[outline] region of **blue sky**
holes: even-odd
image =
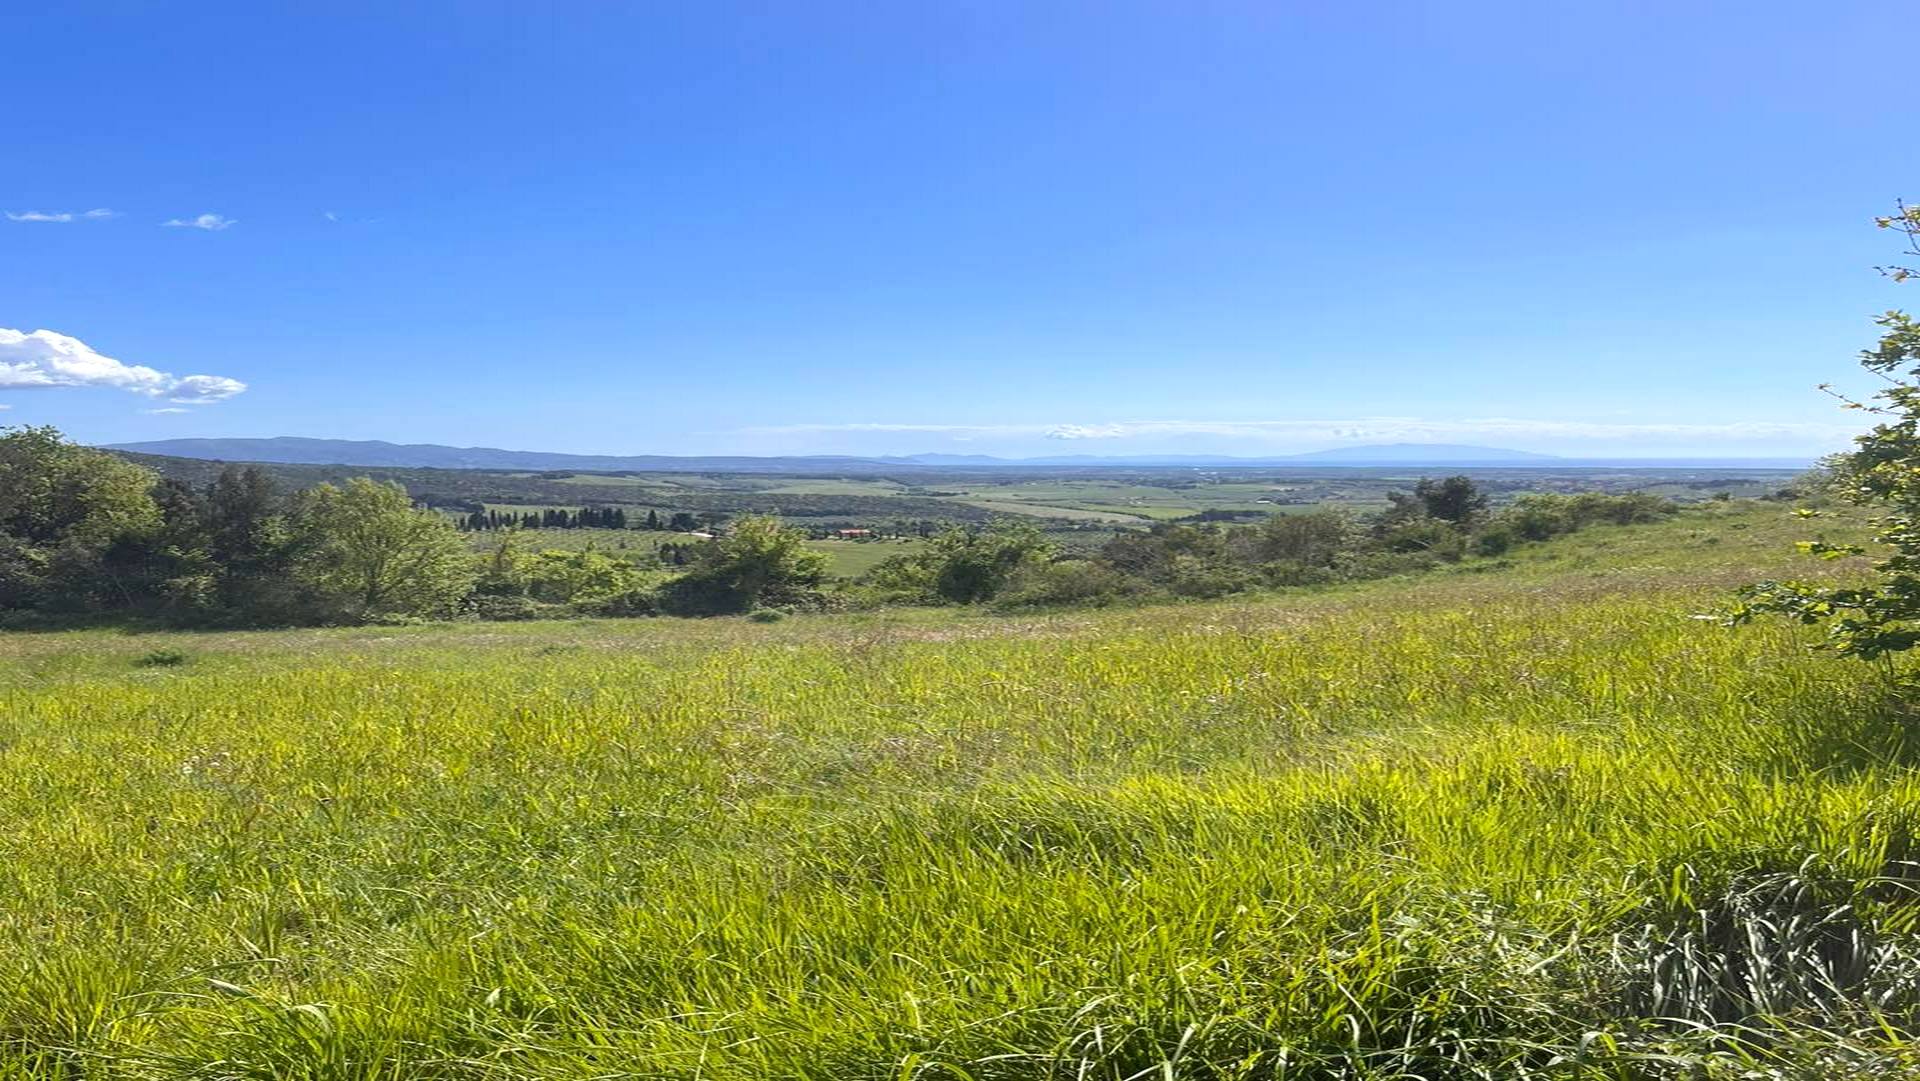
[[[1852,356],[1872,339],[1871,314],[1911,299],[1871,270],[1895,251],[1869,219],[1920,186],[1903,110],[1911,74],[1898,4],[611,4],[462,4],[44,5],[0,14],[11,48],[0,86],[9,108],[0,211],[0,423],[54,423],[85,441],[280,434],[610,453],[1280,453],[1356,442],[1443,441],[1579,454],[1792,455],[1837,449],[1859,422],[1813,388],[1825,380],[1864,388]]]

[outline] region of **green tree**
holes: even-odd
[[[525,593],[537,600],[555,603],[588,603],[602,601],[631,592],[640,585],[641,573],[632,563],[588,547],[583,550],[543,550],[524,562]]]
[[[702,615],[742,612],[762,604],[782,604],[809,601],[825,577],[828,560],[824,554],[806,547],[806,532],[785,527],[776,516],[750,515],[734,520],[726,536],[702,546],[695,569],[668,585],[663,600],[666,610],[682,614]]]
[[[1352,560],[1363,537],[1349,513],[1337,508],[1323,508],[1296,514],[1278,513],[1253,526],[1229,531],[1230,547],[1238,561],[1255,567],[1267,584],[1284,586],[1318,584],[1337,580]]]
[[[305,603],[291,574],[299,543],[289,524],[287,502],[264,471],[256,467],[230,466],[222,470],[207,492],[203,513],[208,555],[214,568],[217,602],[229,613],[246,618],[273,622],[300,621],[305,617]]]
[[[442,515],[415,507],[401,486],[356,477],[340,488],[325,483],[303,494],[296,516],[304,543],[296,566],[297,576],[332,615],[356,621],[391,615],[445,615],[466,595],[475,580],[476,566],[456,528]]]
[[[1847,408],[1863,410],[1878,418],[1878,424],[1855,440],[1856,450],[1831,459],[1830,491],[1849,502],[1878,509],[1874,539],[1887,550],[1873,565],[1877,578],[1864,586],[1830,587],[1798,581],[1763,582],[1748,588],[1732,622],[1741,623],[1760,613],[1779,613],[1826,628],[1825,648],[1867,660],[1911,649],[1920,642],[1920,326],[1904,311],[1892,310],[1875,319],[1882,333],[1875,347],[1861,352],[1861,364],[1886,380],[1886,386],[1866,402],[1841,398]],[[1903,233],[1909,256],[1920,256],[1920,208],[1901,204],[1895,214],[1877,219],[1878,226]],[[1800,543],[1803,550],[1827,559],[1865,553],[1863,547],[1812,540]],[[1914,268],[1897,265],[1879,269],[1896,283],[1916,275]],[[1815,518],[1816,512],[1803,509],[1802,516]]]
[[[870,575],[875,585],[883,591],[904,597],[969,604],[990,600],[1004,590],[1022,568],[1050,560],[1056,548],[1042,532],[1030,525],[1001,522],[981,532],[950,528],[934,536],[921,551],[883,561]]]
[[[1466,524],[1484,512],[1488,503],[1487,496],[1479,491],[1471,479],[1464,475],[1455,475],[1443,479],[1423,478],[1417,483],[1414,494],[1427,516],[1459,526]]]
[[[0,428],[0,608],[126,606],[138,600],[130,574],[160,523],[159,509],[153,498],[154,477],[149,472],[118,457],[69,442],[53,427]]]
[[[1250,529],[1243,531],[1252,561],[1257,563],[1286,562],[1312,567],[1330,567],[1356,543],[1357,535],[1353,521],[1347,513],[1337,508],[1322,508],[1299,514],[1274,514]]]
[[[531,556],[526,551],[521,528],[516,525],[496,532],[491,545],[480,561],[480,573],[475,587],[478,592],[496,595],[526,594],[527,590],[527,567]]]

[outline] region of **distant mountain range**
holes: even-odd
[[[1524,464],[1562,461],[1559,456],[1507,449],[1448,444],[1395,443],[1391,444],[1343,447],[1289,456],[1287,460],[1295,462],[1318,462],[1328,464]]]
[[[982,469],[1036,467],[1068,468],[1325,466],[1330,467],[1538,467],[1591,465],[1696,466],[1713,464],[1709,459],[1623,461],[1572,459],[1508,449],[1448,444],[1403,443],[1344,447],[1293,455],[1254,457],[1208,455],[1060,456],[1013,459],[982,455],[924,454],[904,456],[747,456],[591,455],[294,437],[265,438],[192,438],[113,444],[106,448],[144,454],[222,461],[379,467],[535,471],[754,473],[872,473],[904,469]],[[1805,463],[1770,459],[1724,462],[1728,465],[1791,467]]]
[[[432,444],[398,444],[387,442],[284,437],[267,438],[174,439],[109,445],[106,449],[148,454],[222,461],[379,467],[543,471],[572,470],[594,472],[784,472],[866,467],[870,472],[879,462],[875,459],[833,456],[780,458],[741,456],[587,455],[480,448],[463,448]]]

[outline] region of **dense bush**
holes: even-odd
[[[748,612],[758,606],[790,605],[815,609],[824,605],[820,588],[826,576],[827,557],[806,547],[806,532],[785,527],[773,516],[746,516],[735,521],[725,536],[703,547],[694,570],[668,583],[657,596],[661,610],[676,615],[716,615]]]
[[[1023,574],[1044,563],[1056,552],[1053,543],[1032,526],[999,522],[988,529],[977,531],[949,529],[933,537],[921,550],[885,560],[868,576],[882,595],[890,599],[915,603],[978,603],[996,598]]]
[[[1060,606],[1103,605],[1143,593],[1142,583],[1097,560],[1067,559],[1050,563],[1034,561],[1022,565],[1010,577],[995,602],[996,606],[1009,609]]]

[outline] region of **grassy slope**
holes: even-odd
[[[0,1032],[17,1068],[114,1076],[907,1078],[1439,1076],[1514,1076],[1632,1013],[1667,1012],[1659,949],[1742,876],[1815,864],[1842,891],[1907,857],[1919,800],[1897,704],[1864,667],[1808,656],[1802,632],[1774,624],[1727,631],[1693,618],[1735,583],[1780,570],[1795,529],[1779,507],[1733,508],[1656,527],[1597,530],[1475,570],[1289,598],[1010,620],[930,611],[753,623],[647,621],[207,635],[83,633],[0,637]],[[1641,1076],[1655,1065],[1616,1059],[1605,1073],[1553,1066],[1550,1076]],[[190,653],[180,667],[135,666],[161,648]]]

